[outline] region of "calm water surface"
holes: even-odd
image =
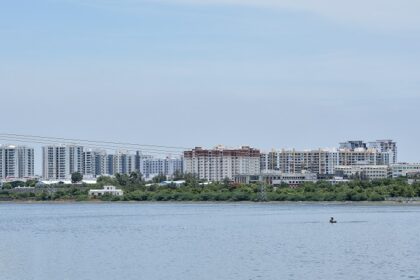
[[[55,279],[177,279],[181,280],[262,279],[420,279],[420,206],[377,206],[274,204],[21,204],[0,204],[0,279]],[[333,216],[340,222],[332,225],[328,223],[329,217]]]

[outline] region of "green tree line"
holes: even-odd
[[[86,201],[93,199],[88,196],[89,189],[101,188],[105,185],[113,185],[124,190],[123,197],[108,196],[106,195],[96,199],[107,201],[256,201],[377,201],[382,201],[391,197],[402,197],[407,198],[420,197],[420,184],[409,185],[404,178],[369,181],[354,181],[333,185],[324,181],[313,183],[304,183],[301,187],[291,188],[286,185],[275,186],[256,184],[232,184],[228,180],[218,183],[204,184],[192,175],[180,176],[176,179],[183,179],[187,182],[180,187],[174,184],[164,185],[158,184],[166,179],[161,174],[150,183],[145,183],[140,173],[133,172],[129,175],[119,174],[114,177],[99,177],[96,185],[74,184],[57,186],[53,188],[49,187],[37,187],[35,192],[13,192],[12,188],[3,188],[0,193],[0,200],[34,200],[43,201],[66,200]]]

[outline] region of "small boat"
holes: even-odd
[[[329,222],[332,223],[337,223],[337,221],[333,219],[335,218],[333,217],[331,217]]]

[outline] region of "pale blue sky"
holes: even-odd
[[[0,3],[0,90],[2,107],[0,114],[3,132],[92,139],[126,141],[177,146],[251,145],[264,149],[288,147],[305,148],[330,147],[345,139],[364,139],[391,138],[399,141],[400,161],[420,161],[419,133],[420,76],[420,1],[372,1],[290,0],[167,0],[153,1],[131,0],[13,0]]]

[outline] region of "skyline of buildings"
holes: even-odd
[[[176,171],[182,172],[182,159],[166,157],[164,158],[155,158],[148,155],[144,155],[139,151],[134,154],[126,150],[118,150],[113,153],[109,153],[103,149],[84,148],[83,146],[65,145],[52,145],[43,147],[43,178],[52,180],[69,179],[73,172],[79,172],[87,178],[94,178],[101,175],[130,174],[131,172],[138,171],[146,178],[162,174],[169,177],[173,176]]]
[[[74,172],[79,172],[86,178],[94,178],[102,175],[129,174],[134,171],[140,172],[146,179],[161,174],[171,178],[176,172],[190,173],[194,174],[200,179],[211,181],[234,180],[236,176],[243,175],[272,174],[287,174],[292,177],[296,174],[310,173],[315,174],[320,178],[329,178],[334,175],[341,174],[348,176],[363,173],[365,177],[372,178],[380,177],[386,174],[403,174],[420,168],[420,164],[410,164],[398,163],[398,157],[397,143],[391,140],[379,140],[368,142],[358,140],[339,143],[338,148],[306,150],[285,149],[263,152],[258,149],[245,146],[238,148],[227,148],[221,145],[211,149],[206,149],[199,147],[186,151],[179,157],[156,157],[144,154],[140,150],[134,153],[127,150],[119,149],[111,153],[105,149],[85,147],[81,145],[71,144],[57,144],[42,146],[42,178],[48,180],[62,180],[69,179]],[[34,161],[35,155],[34,148],[12,145],[0,145],[0,179],[29,178],[34,177]],[[380,172],[380,176],[376,176],[375,172]]]
[[[359,140],[340,143],[338,148],[328,149],[306,150],[285,149],[262,152],[260,150],[244,146],[239,149],[229,149],[219,145],[213,149],[205,149],[198,147],[184,153],[184,173],[196,174],[198,178],[213,181],[221,181],[226,179],[235,180],[240,176],[239,181],[243,181],[261,174],[272,174],[264,178],[302,178],[297,174],[309,173],[316,174],[317,177],[332,180],[332,176],[339,174],[347,177],[358,176],[370,179],[385,178],[391,173],[389,167],[397,162],[397,143],[391,140],[378,140],[368,143]]]

